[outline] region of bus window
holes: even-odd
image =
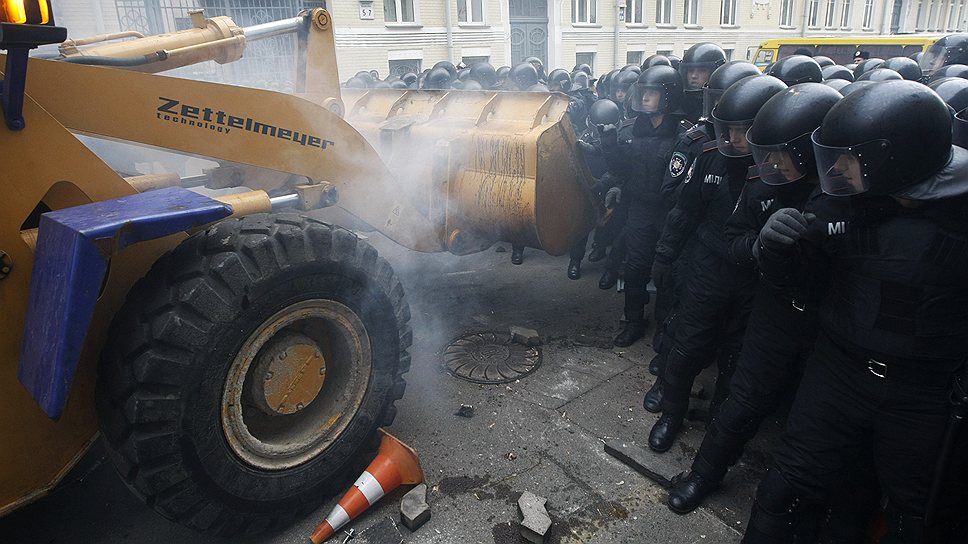
[[[869,51],[871,58],[877,58],[886,59],[901,55],[903,51],[903,46],[899,45],[870,45],[859,47],[863,50]]]
[[[781,59],[796,54],[796,51],[802,48],[812,49],[812,45],[798,44],[785,44],[780,46],[779,51],[779,59]]]
[[[754,62],[755,65],[760,66],[765,66],[773,62],[774,54],[774,50],[764,49],[758,49]]]
[[[818,53],[830,58],[836,63],[840,65],[845,65],[853,62],[853,55],[857,48],[852,45],[822,45],[818,47]]]
[[[925,46],[919,45],[908,45],[903,48],[901,55],[909,57],[914,54],[923,52],[923,47]]]

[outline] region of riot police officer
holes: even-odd
[[[612,192],[628,203],[629,209],[625,227],[626,245],[626,277],[624,319],[624,328],[614,341],[616,346],[627,347],[644,336],[646,328],[644,309],[650,300],[647,288],[657,240],[661,231],[664,209],[660,194],[663,173],[668,164],[674,143],[681,132],[679,110],[682,99],[682,84],[678,73],[672,67],[659,65],[644,70],[632,88],[628,105],[639,114],[633,119],[627,120],[619,127],[612,126],[602,132],[602,147],[611,173],[619,182]]]
[[[687,119],[692,123],[697,123],[702,112],[703,100],[702,90],[714,70],[726,62],[726,55],[722,48],[715,44],[707,42],[702,42],[691,46],[685,53],[678,67],[683,83],[685,95],[683,108]]]
[[[924,517],[946,509],[927,510],[934,471],[950,414],[948,400],[954,381],[963,370],[968,349],[968,240],[968,153],[951,145],[950,115],[943,101],[927,87],[911,81],[876,82],[851,94],[832,107],[812,136],[823,195],[809,202],[803,213],[793,209],[779,210],[769,219],[758,237],[762,277],[783,293],[792,293],[802,273],[827,280],[818,306],[819,332],[771,468],[758,488],[744,543],[788,542],[802,502],[825,498],[853,461],[873,453],[873,464],[887,499],[888,534],[880,542],[955,542],[955,536],[928,539]],[[964,510],[951,512],[963,519]]]
[[[649,447],[663,453],[671,447],[681,427],[688,408],[689,395],[695,376],[719,353],[719,377],[711,411],[724,398],[735,359],[738,354],[752,299],[755,276],[752,270],[732,264],[727,259],[724,226],[735,206],[753,162],[746,134],[758,110],[771,97],[787,87],[781,81],[771,76],[755,75],[744,78],[726,90],[711,114],[716,130],[717,140],[706,145],[703,152],[690,167],[675,208],[670,212],[656,252],[653,274],[660,289],[667,280],[672,265],[690,239],[695,239],[689,274],[678,309],[674,343],[666,358],[663,376],[662,415],[649,434]]]
[[[696,508],[707,495],[717,487],[728,469],[739,457],[747,440],[752,437],[762,420],[774,410],[794,379],[801,361],[813,344],[815,325],[815,305],[802,294],[788,299],[775,297],[773,292],[761,284],[758,289],[736,370],[730,384],[730,393],[711,422],[687,477],[676,484],[669,494],[669,507],[673,512],[684,514]],[[841,99],[841,95],[830,87],[816,83],[805,83],[788,88],[769,99],[757,114],[748,136],[759,177],[747,183],[725,228],[729,261],[735,265],[752,269],[756,266],[757,240],[760,231],[770,216],[779,209],[790,208],[802,210],[811,194],[819,191],[818,178],[810,135],[821,123],[826,112]]]
[[[930,77],[936,71],[944,66],[958,64],[968,64],[968,34],[960,33],[946,36],[938,40],[921,56],[919,63],[925,78]]]

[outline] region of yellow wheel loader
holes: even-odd
[[[101,434],[118,472],[133,492],[166,517],[199,530],[228,534],[277,528],[321,503],[358,474],[377,444],[377,428],[391,423],[410,363],[410,312],[395,272],[356,231],[375,230],[413,251],[467,254],[506,240],[561,255],[591,228],[599,211],[591,196],[589,171],[573,151],[576,137],[566,115],[569,99],[560,94],[465,91],[359,90],[343,94],[338,83],[332,21],[326,9],[315,9],[286,20],[241,29],[230,18],[191,13],[192,28],[156,37],[127,33],[67,41],[46,0],[0,0],[3,125],[0,129],[4,213],[0,215],[0,436],[0,516],[49,493]],[[158,75],[162,71],[209,61],[229,63],[242,57],[248,42],[284,34],[295,34],[295,88],[292,94]],[[317,219],[321,208],[340,211],[353,231]],[[44,44],[59,44],[56,54],[30,57],[28,52]]]

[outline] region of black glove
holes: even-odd
[[[600,125],[597,126],[603,148],[613,148],[617,146],[618,141],[617,132],[618,130],[616,125],[612,124]]]
[[[581,152],[587,155],[599,155],[600,153],[599,149],[595,146],[581,140],[577,140],[577,149]]]
[[[619,187],[611,187],[606,193],[604,199],[604,204],[606,208],[613,208],[615,204],[621,203],[621,199],[622,191]]]
[[[803,214],[795,208],[783,208],[774,213],[766,222],[759,235],[759,241],[765,248],[777,250],[784,250],[795,244],[802,236],[810,222],[815,218],[814,214]]]
[[[657,290],[662,291],[667,288],[671,279],[672,272],[672,268],[671,264],[657,259],[653,263],[651,274],[652,280]]]

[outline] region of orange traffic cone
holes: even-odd
[[[376,457],[320,525],[315,530],[311,536],[313,544],[321,544],[350,520],[355,518],[367,508],[401,485],[422,483],[424,476],[416,452],[411,448],[381,428],[382,441]]]

